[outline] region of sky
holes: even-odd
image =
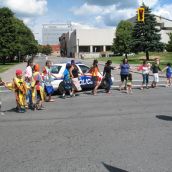
[[[95,28],[106,28],[110,27],[115,28],[120,20],[124,20],[134,16],[136,14],[136,10],[143,1],[145,4],[151,8],[153,13],[172,20],[172,0],[0,0],[0,7],[8,7],[14,12],[16,16],[23,20],[26,25],[29,26],[35,35],[36,39],[41,43],[42,31],[42,24],[62,23],[71,22],[75,28],[88,28],[86,29]]]

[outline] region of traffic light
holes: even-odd
[[[138,8],[138,22],[144,22],[144,18],[145,10],[144,8]]]

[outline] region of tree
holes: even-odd
[[[38,42],[36,41],[32,32],[23,22],[24,21],[20,20],[14,16],[14,13],[8,8],[0,8],[0,53],[0,57],[1,57],[4,64],[5,64],[6,60],[6,57],[10,57],[11,61],[12,60],[14,56],[18,56],[20,62],[20,56],[23,57],[26,55],[36,54],[38,51]]]
[[[122,54],[126,54],[125,55],[127,59],[127,54],[131,52],[131,48],[132,36],[132,32],[133,26],[131,22],[127,21],[122,21],[118,24],[116,32],[116,38],[114,39],[113,48],[114,52]]]
[[[157,24],[155,16],[152,14],[151,13],[151,9],[148,7],[143,3],[144,4],[140,7],[145,9],[145,17],[144,22],[140,22],[136,21],[133,31],[133,40],[132,44],[133,50],[135,53],[141,52],[145,52],[146,54],[146,59],[149,60],[149,52],[153,52],[157,51],[160,52],[164,50],[164,44],[160,42],[161,38],[160,33],[159,35],[160,29],[157,28]],[[137,21],[137,16],[136,19]]]
[[[16,39],[15,28],[13,26],[13,13],[10,9],[6,8],[0,8],[0,56],[2,59],[4,65],[6,62],[6,57],[11,55],[15,52],[13,52],[14,40]]]
[[[47,46],[43,46],[42,49],[42,53],[48,55],[52,53],[52,49],[50,45],[45,45]]]
[[[17,37],[16,40],[16,45],[17,49],[15,50],[17,50],[16,55],[19,51],[22,57],[26,55],[32,55],[37,53],[38,51],[38,44],[34,37],[33,33],[32,32],[23,22],[23,21],[16,18],[14,18],[14,22],[16,30]]]
[[[169,37],[170,39],[167,45],[166,44],[166,49],[168,52],[172,52],[172,33],[169,33]]]

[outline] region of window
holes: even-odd
[[[79,52],[90,52],[90,46],[79,46]]]
[[[90,68],[87,66],[83,65],[79,65],[80,68],[82,72],[83,73],[89,72],[88,71]]]
[[[63,66],[52,66],[51,71],[53,74],[59,74],[60,70],[62,67]]]
[[[93,46],[93,52],[102,52],[103,50],[103,46]]]

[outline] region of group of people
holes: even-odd
[[[143,79],[140,90],[141,89],[142,90],[145,88],[149,88],[148,83],[149,85],[149,75],[151,71],[153,75],[153,80],[151,84],[151,87],[154,88],[156,87],[158,82],[159,82],[159,72],[163,73],[165,70],[166,74],[166,79],[167,79],[166,83],[166,87],[170,87],[172,83],[171,84],[172,72],[172,68],[170,63],[167,63],[166,67],[162,69],[160,67],[160,59],[158,58],[155,59],[153,63],[153,64],[148,63],[147,60],[143,60],[143,63],[140,65],[135,67],[131,67],[128,62],[128,58],[124,58],[122,64],[121,64],[118,66],[110,66],[112,65],[112,61],[110,60],[107,61],[104,68],[103,73],[103,77],[100,78],[99,74],[98,61],[94,59],[93,66],[90,71],[91,74],[92,72],[93,80],[96,80],[96,83],[93,91],[93,95],[95,95],[97,91],[98,88],[102,82],[102,79],[106,83],[104,87],[105,87],[106,93],[110,94],[111,93],[110,90],[112,83],[111,75],[112,77],[111,71],[114,70],[120,70],[121,83],[119,86],[119,90],[121,91],[123,84],[126,91],[126,93],[132,93],[132,88],[133,78],[132,71],[135,70],[136,70],[142,73],[142,77]]]
[[[41,72],[39,64],[33,64],[32,58],[30,59],[24,72],[20,69],[16,70],[16,75],[12,81],[13,82],[6,82],[6,83],[1,80],[0,83],[4,85],[9,89],[14,91],[15,94],[17,107],[16,108],[17,112],[22,113],[26,112],[26,109],[39,110],[44,110],[43,103],[44,101],[53,102],[52,95],[54,92],[54,90],[51,82],[57,77],[52,73],[51,68],[52,64],[51,61],[47,60],[45,65]],[[97,91],[101,84],[104,83],[103,86],[107,94],[111,93],[110,91],[112,83],[112,70],[120,70],[121,82],[119,86],[119,90],[121,90],[123,85],[127,93],[132,93],[132,83],[133,81],[132,70],[136,69],[142,73],[143,81],[140,89],[149,88],[149,74],[151,70],[153,74],[153,81],[151,85],[154,89],[159,81],[159,71],[166,71],[167,82],[167,86],[171,86],[172,68],[169,62],[166,67],[161,70],[159,63],[159,59],[155,59],[155,61],[152,65],[145,60],[144,59],[143,64],[136,67],[131,67],[128,63],[128,59],[125,58],[122,63],[118,66],[112,66],[112,61],[110,60],[107,61],[104,67],[103,73],[102,75],[99,69],[98,60],[94,60],[92,66],[88,72],[92,76],[93,86],[92,94],[95,95],[97,94]],[[79,79],[79,72],[74,60],[71,60],[71,63],[66,63],[66,68],[63,74],[60,79],[64,80],[59,84],[59,89],[62,94],[62,98],[65,99],[67,91],[71,98],[72,97],[77,95],[76,93],[82,90]]]
[[[42,110],[45,109],[43,105],[43,101],[49,102],[53,102],[52,95],[54,92],[53,86],[52,85],[52,81],[57,78],[58,79],[63,79],[63,80],[60,85],[59,88],[62,93],[62,98],[65,98],[66,92],[70,92],[69,93],[71,97],[75,96],[76,91],[81,91],[81,87],[80,85],[78,71],[76,67],[74,59],[73,61],[72,59],[71,64],[67,64],[64,72],[62,77],[58,78],[53,74],[51,70],[52,62],[49,60],[47,60],[45,65],[41,72],[40,65],[38,64],[34,64],[32,60],[33,59],[30,59],[27,64],[26,70],[22,71],[21,69],[17,69],[15,74],[17,75],[13,78],[12,82],[4,82],[0,79],[0,84],[13,91],[14,91],[16,100],[17,107],[16,108],[17,112],[22,113],[26,112],[26,109],[38,110]]]

